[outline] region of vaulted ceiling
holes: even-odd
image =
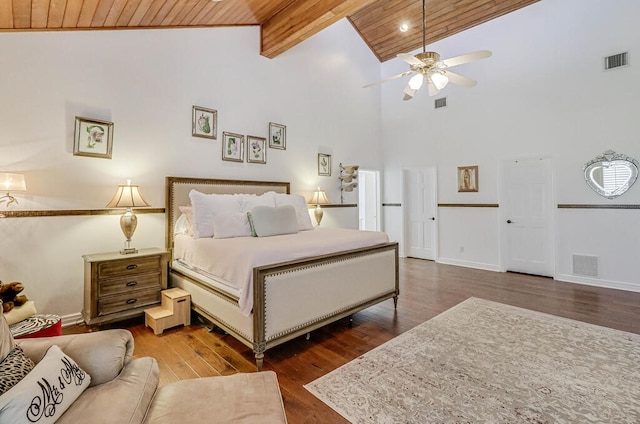
[[[261,25],[261,54],[271,59],[346,16],[380,61],[391,59],[398,53],[412,51],[422,46],[422,0],[149,0],[0,0],[0,31],[106,30]],[[426,40],[428,44],[534,3],[540,0],[426,0]],[[405,22],[409,28],[406,32],[399,31],[399,26]]]

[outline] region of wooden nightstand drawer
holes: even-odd
[[[116,276],[119,277],[126,275],[150,272],[159,272],[161,268],[161,255],[144,257],[118,260],[100,263],[98,267],[98,278],[100,279],[112,277]]]
[[[157,273],[134,275],[121,278],[117,278],[106,280],[102,280],[98,282],[98,297],[101,298],[107,296],[131,293],[131,292],[141,290],[154,288],[158,290],[162,290],[161,277],[161,273],[157,271]]]
[[[138,308],[159,303],[161,300],[161,290],[155,290],[142,291],[138,291],[123,295],[105,297],[98,300],[98,316],[106,315],[129,310],[133,308]]]

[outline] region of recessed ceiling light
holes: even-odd
[[[399,30],[402,32],[407,32],[409,28],[409,25],[407,23],[403,23],[399,26]]]

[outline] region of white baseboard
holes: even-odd
[[[435,262],[439,263],[464,267],[493,271],[498,272],[502,272],[498,265],[482,263],[466,261],[456,259],[444,258],[438,258]]]
[[[586,285],[627,291],[640,292],[640,284],[621,282],[584,277],[566,274],[560,274],[555,276],[555,280]]]
[[[84,324],[84,320],[81,314],[82,313],[76,313],[67,315],[61,317],[62,321],[62,328],[66,327],[80,324]]]

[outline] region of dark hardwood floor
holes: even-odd
[[[313,332],[309,341],[302,337],[266,351],[264,368],[274,370],[278,376],[289,423],[344,423],[344,419],[304,389],[303,385],[325,374],[470,297],[476,297],[640,334],[640,294],[559,282],[547,278],[511,273],[499,273],[439,264],[434,262],[415,259],[400,259],[400,295],[397,310],[393,308],[393,301],[389,300],[354,315],[352,327],[345,319]],[[191,326],[171,329],[158,336],[138,321],[125,324],[135,337],[135,357],[154,356],[159,362],[161,385],[177,380],[256,371],[252,351],[228,335],[215,331],[211,332],[194,320]]]

